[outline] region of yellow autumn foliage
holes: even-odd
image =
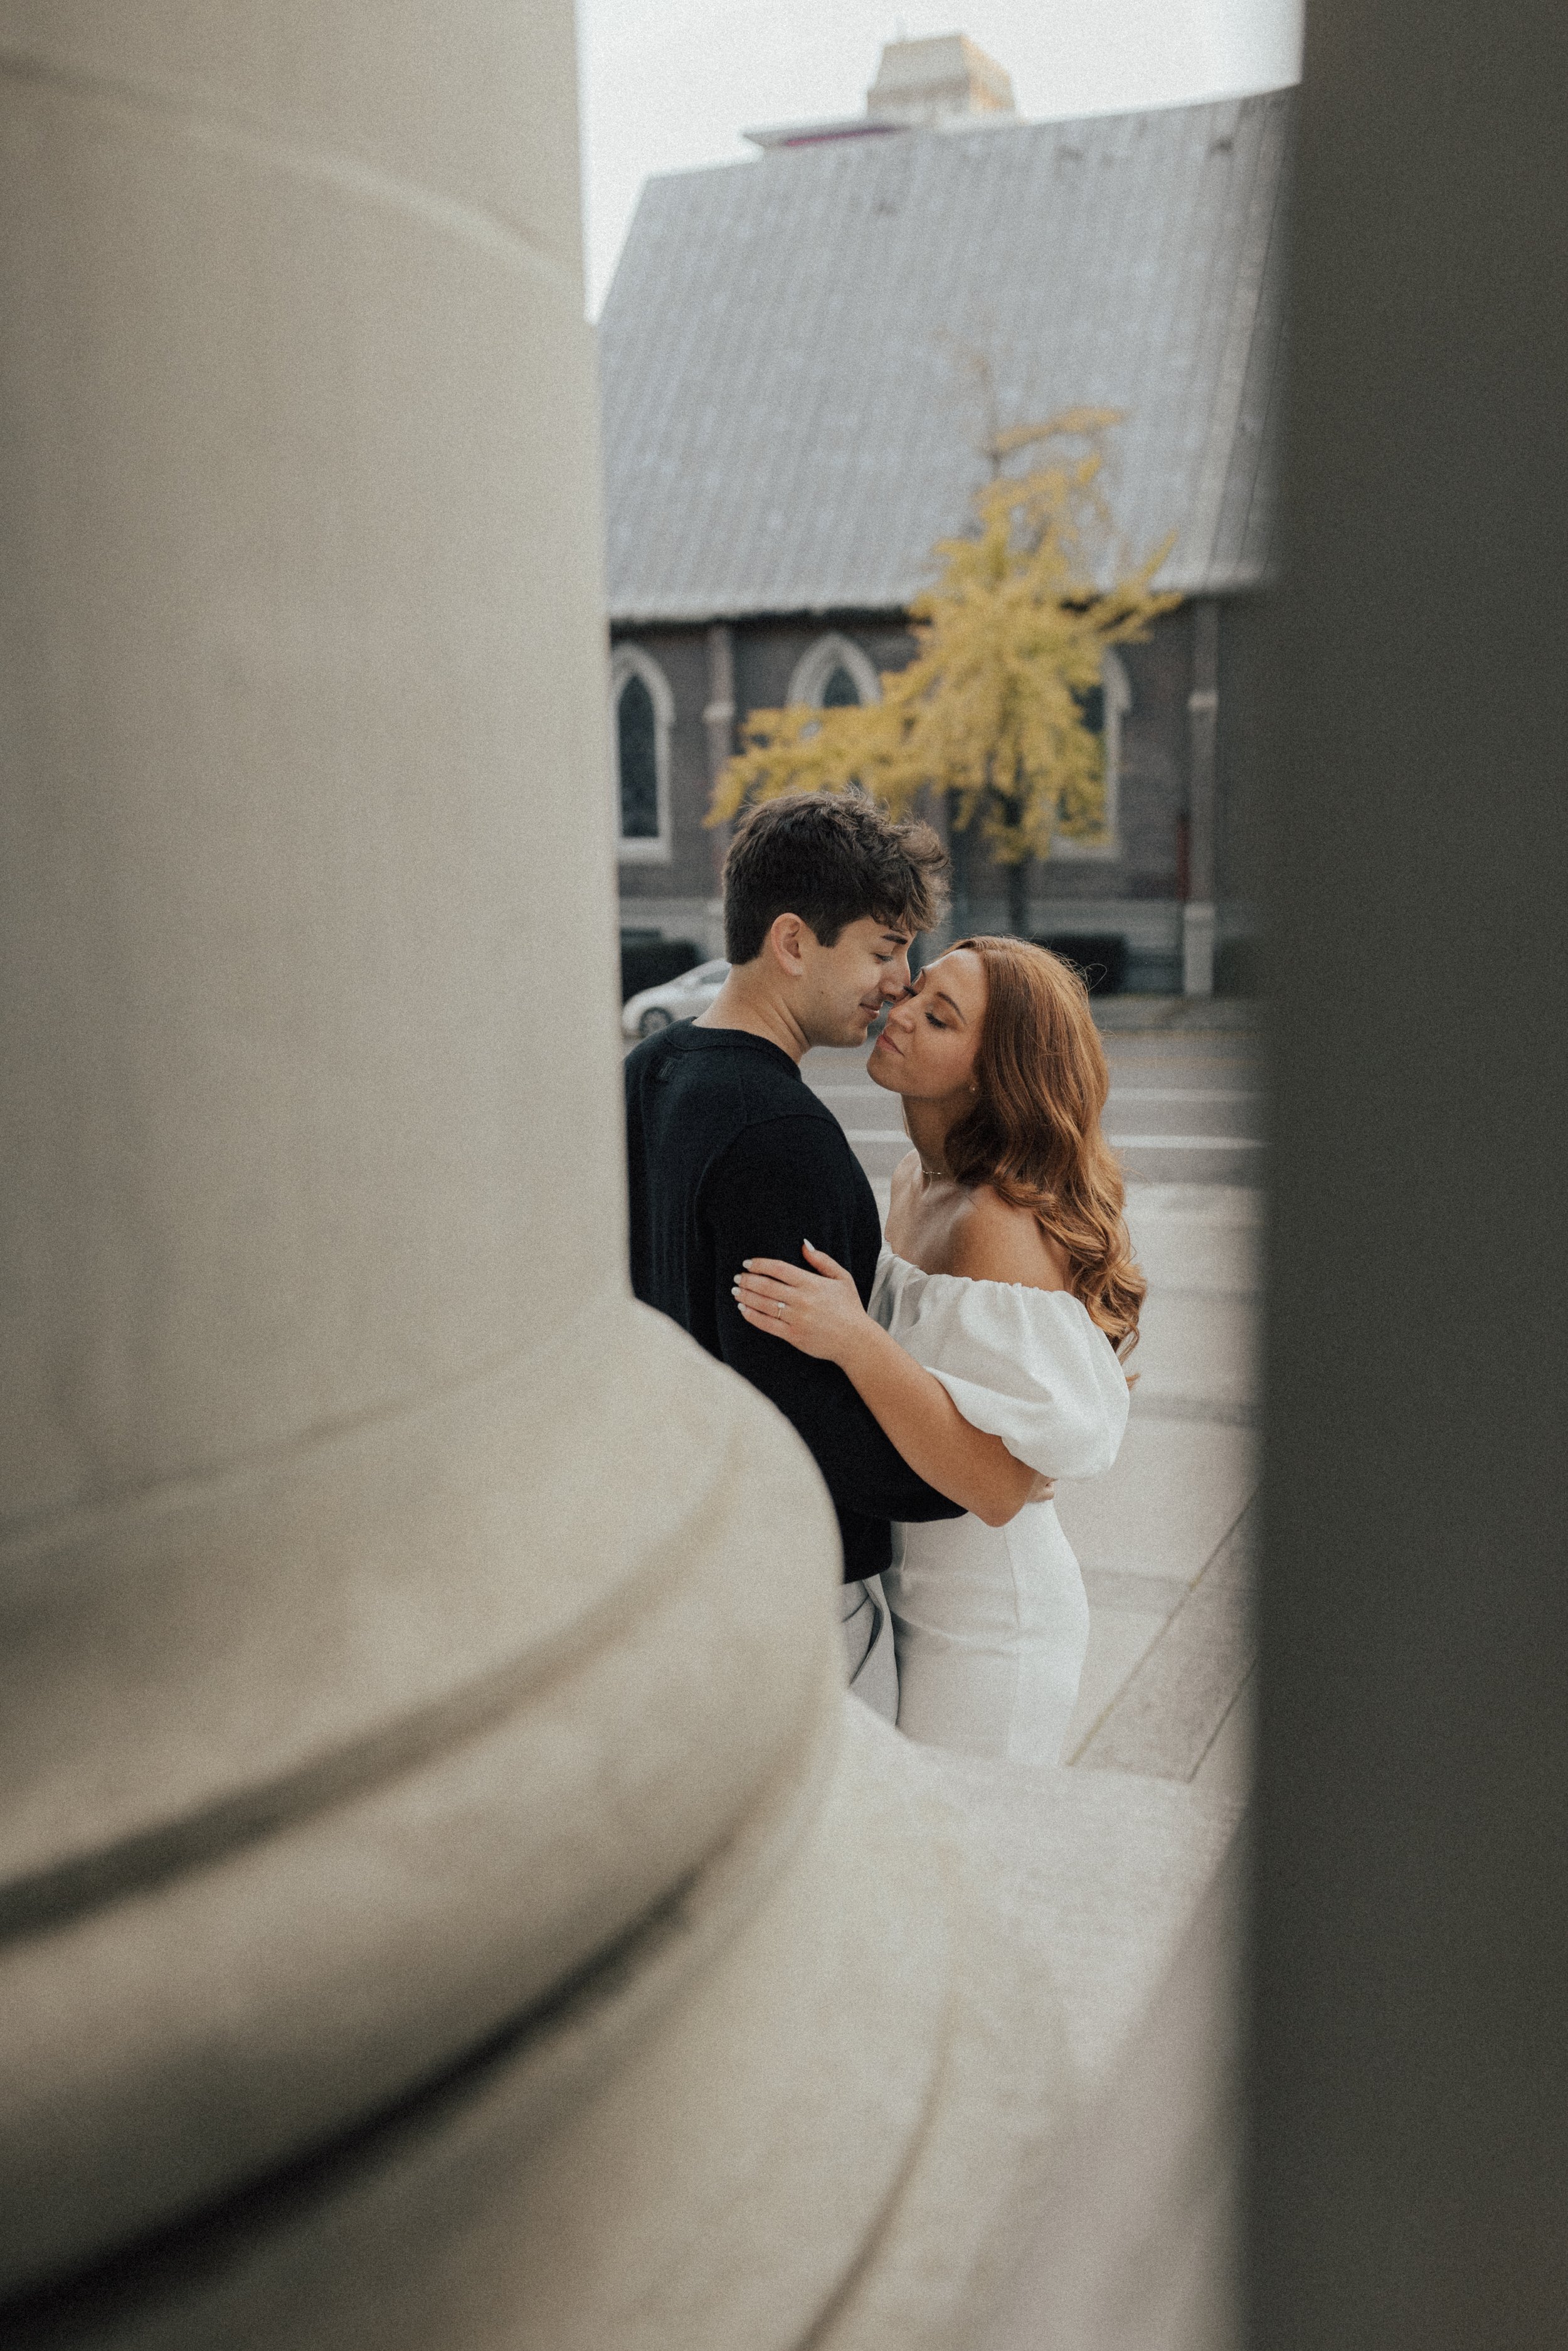
[[[979,815],[991,852],[1006,865],[1049,854],[1053,835],[1092,841],[1105,824],[1103,735],[1085,722],[1084,700],[1101,683],[1103,649],[1145,636],[1153,619],[1180,601],[1149,586],[1169,552],[1168,540],[1105,590],[1095,585],[1096,557],[1112,541],[1111,519],[1100,486],[1104,431],[1120,420],[1115,412],[1071,409],[1038,426],[1014,428],[987,446],[998,473],[977,496],[975,529],[936,546],[941,577],[911,605],[916,655],[904,670],[883,674],[880,702],[823,710],[800,705],[749,714],[741,747],[717,778],[708,822],[724,821],[750,802],[795,789],[861,788],[898,813],[925,787],[953,794],[953,820],[962,828]],[[1011,476],[998,468],[1024,448],[1069,441],[1085,444]]]

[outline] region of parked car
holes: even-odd
[[[643,990],[630,998],[622,1008],[622,1026],[626,1036],[645,1038],[678,1020],[690,1019],[712,1005],[731,969],[727,961],[716,958],[681,974],[674,979]]]

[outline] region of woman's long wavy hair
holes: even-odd
[[[1101,1130],[1101,1117],[1109,1092],[1108,1069],[1082,980],[1073,967],[1051,952],[1013,936],[979,935],[955,943],[978,956],[986,971],[988,1000],[974,1066],[977,1099],[946,1138],[945,1157],[960,1184],[988,1183],[1009,1204],[1029,1208],[1068,1259],[1070,1288],[1122,1356],[1136,1343],[1140,1307],[1148,1285],[1131,1255],[1121,1172]]]

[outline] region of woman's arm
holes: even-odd
[[[1008,1523],[1027,1502],[1046,1498],[1052,1488],[1009,1453],[1000,1440],[965,1421],[942,1383],[917,1363],[864,1311],[852,1276],[808,1241],[804,1249],[817,1270],[806,1270],[772,1259],[748,1259],[735,1283],[736,1302],[747,1323],[809,1353],[838,1364],[896,1449],[927,1483],[995,1528]]]

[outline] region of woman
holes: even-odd
[[[1049,1477],[1096,1475],[1113,1462],[1126,1422],[1129,1393],[1120,1360],[1134,1344],[1145,1280],[1131,1259],[1119,1173],[1100,1129],[1109,1075],[1081,980],[1059,957],[1012,937],[967,938],[926,968],[890,1015],[867,1064],[875,1081],[901,1097],[913,1149],[894,1173],[884,1248],[868,1314],[847,1274],[808,1243],[810,1271],[775,1260],[750,1259],[735,1290],[747,1320],[800,1349],[838,1363],[912,1466],[946,1492],[936,1461],[921,1458],[908,1357],[924,1366],[968,1424],[998,1437],[1017,1460]],[[898,1530],[894,1567],[884,1580],[894,1626],[900,1684],[898,1723],[912,1737],[963,1751],[1036,1763],[1057,1762],[1076,1697],[1089,1627],[1082,1575],[1050,1501],[1031,1501],[1001,1524],[969,1516]]]

